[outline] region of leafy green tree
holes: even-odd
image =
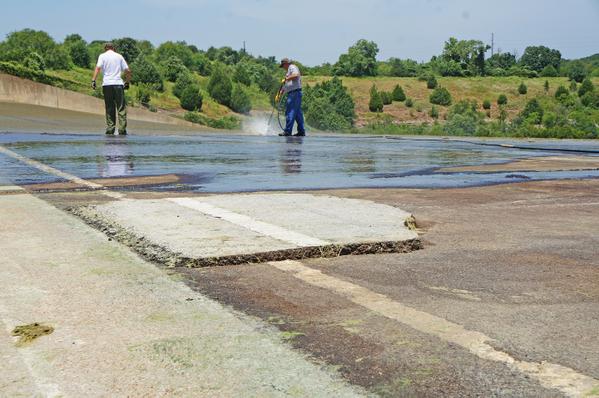
[[[501,106],[507,105],[508,101],[508,99],[506,95],[505,94],[501,94],[498,96],[497,103],[500,107]]]
[[[197,111],[201,110],[203,103],[203,98],[198,85],[192,84],[184,89],[181,96],[180,100],[180,104],[183,109],[190,111]]]
[[[246,114],[250,112],[251,108],[251,101],[249,96],[240,84],[236,84],[232,90],[231,99],[231,109],[238,113]]]
[[[175,56],[170,56],[162,65],[163,75],[168,81],[175,82],[179,75],[180,74],[188,71],[188,70],[181,60]]]
[[[570,86],[570,88],[569,86],[571,92],[577,92],[578,88],[577,82],[575,81],[571,81]]]
[[[521,118],[528,119],[533,115],[532,121],[536,124],[540,124],[544,115],[544,111],[537,99],[533,98],[528,102],[523,110],[520,114]]]
[[[172,57],[176,57],[188,68],[193,68],[193,63],[194,53],[184,41],[172,42],[173,41],[168,41],[161,44],[154,52],[153,56],[159,63]]]
[[[248,62],[241,61],[235,66],[235,70],[233,78],[235,81],[246,86],[250,86],[252,82],[252,74],[251,67]]]
[[[569,65],[567,75],[569,79],[575,82],[580,83],[587,77],[587,72],[585,66],[583,62],[578,60],[573,62]]]
[[[377,67],[376,56],[379,51],[377,44],[373,42],[362,39],[348,49],[348,53],[342,54],[333,69],[336,76],[375,76],[377,71],[376,68]]]
[[[49,69],[62,70],[70,70],[72,67],[72,61],[66,49],[62,46],[56,46],[53,50],[49,51],[44,58],[46,65]]]
[[[494,53],[487,61],[487,68],[497,68],[499,69],[508,70],[516,64],[516,55],[509,53]]]
[[[313,87],[308,86],[305,88],[304,105],[307,123],[313,127],[323,130],[332,131],[349,129],[354,123],[356,117],[355,110],[355,104],[347,89],[339,78],[335,77],[333,79],[317,84]]]
[[[430,113],[429,111],[429,116],[433,118],[434,119],[438,119],[439,117],[439,111],[438,109],[434,104],[431,108]]]
[[[540,77],[556,77],[558,76],[558,72],[556,68],[552,65],[548,65],[543,68],[543,69],[539,74]]]
[[[43,72],[45,69],[45,62],[43,58],[36,52],[32,52],[27,56],[23,62],[23,65],[28,68],[34,70]]]
[[[370,90],[369,110],[372,112],[377,112],[379,113],[383,111],[383,108],[384,104],[381,96],[375,85],[373,85]]]
[[[400,85],[396,85],[392,92],[392,100],[395,101],[402,102],[406,100],[406,95],[403,89]]]
[[[578,93],[579,97],[583,97],[586,94],[595,90],[595,88],[592,82],[589,78],[585,78],[587,79],[584,79],[578,90]]]
[[[415,61],[409,59],[403,60],[396,58],[390,58],[388,62],[390,69],[390,76],[401,77],[413,77],[417,76],[421,68],[419,64]]]
[[[127,37],[116,39],[113,42],[116,51],[122,55],[128,63],[134,62],[140,54],[140,50],[137,45],[137,41],[135,39]]]
[[[81,40],[77,41],[72,41],[67,44],[66,45],[71,58],[74,64],[80,67],[85,68],[89,68],[90,64],[90,56],[85,42]]]
[[[485,75],[485,54],[491,47],[478,40],[459,40],[452,37],[447,41],[445,42],[444,49],[441,58],[446,61],[451,61],[460,65],[462,71],[470,75]]]
[[[214,70],[208,84],[208,91],[212,97],[219,103],[228,106],[231,104],[232,82],[230,78],[226,72],[223,66],[217,66]]]
[[[522,82],[519,86],[518,88],[518,92],[520,95],[524,95],[528,93],[527,92],[528,90],[526,85]]]
[[[541,72],[546,66],[551,65],[557,70],[559,69],[561,62],[561,53],[557,50],[551,49],[544,46],[528,46],[525,50],[520,60],[521,65],[528,69],[538,72]]]
[[[198,84],[194,79],[192,74],[187,70],[183,72],[179,73],[173,87],[173,95],[180,99],[182,95],[185,88],[191,85]]]
[[[153,89],[160,91],[164,91],[164,85],[162,77],[158,69],[147,57],[142,54],[137,57],[135,61],[131,64],[132,76],[131,80],[133,84],[147,84]]]
[[[429,89],[433,89],[437,88],[438,84],[437,80],[434,75],[430,75],[427,80],[427,88]]]
[[[211,67],[211,61],[207,58],[205,54],[199,52],[193,54],[192,59],[192,65],[190,69],[195,71],[204,76],[210,76],[212,68]]]
[[[465,71],[460,63],[453,60],[449,60],[438,57],[432,57],[430,64],[433,70],[440,75],[446,77],[460,77],[466,75]]]
[[[447,89],[443,87],[439,87],[434,89],[429,98],[430,103],[437,105],[447,106],[451,105],[452,101],[451,95]]]

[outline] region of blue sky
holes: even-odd
[[[155,44],[168,40],[184,40],[201,48],[226,45],[241,49],[244,39],[249,52],[258,55],[288,56],[310,65],[333,61],[360,37],[375,41],[380,49],[379,58],[400,57],[423,61],[440,52],[444,41],[451,36],[463,39],[479,39],[490,43],[491,33],[495,33],[495,48],[521,54],[526,46],[541,44],[559,49],[565,58],[575,58],[599,53],[599,0],[493,0],[286,0],[131,0],[92,2],[77,0],[29,0],[3,2],[0,18],[0,36],[24,28],[43,29],[60,41],[69,33],[80,33],[86,40],[109,39],[126,36],[149,40]]]

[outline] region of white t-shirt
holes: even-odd
[[[297,90],[302,88],[302,84],[301,77],[299,68],[295,65],[294,64],[290,64],[286,74],[287,77],[293,75],[291,74],[295,74],[300,75],[295,79],[286,81],[285,85],[284,86],[284,91],[288,93],[288,92]]]
[[[111,50],[109,50],[100,55],[96,66],[102,69],[103,75],[103,86],[114,85],[124,85],[121,75],[124,71],[129,69],[129,68],[123,56]]]

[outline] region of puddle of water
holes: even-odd
[[[598,170],[581,171],[485,173],[476,172],[436,173],[436,168],[507,162],[516,159],[535,156],[560,156],[559,152],[477,145],[463,141],[408,139],[387,139],[383,137],[315,136],[303,139],[291,137],[214,135],[176,137],[137,136],[113,137],[82,135],[6,134],[0,134],[0,144],[22,155],[84,179],[179,174],[185,177],[175,185],[167,184],[151,188],[158,190],[187,190],[207,192],[228,192],[373,187],[447,188],[493,184],[525,180],[599,177]],[[0,154],[0,183],[18,185],[61,181],[55,177]],[[563,144],[570,149],[599,149],[599,144],[567,141]],[[542,142],[543,147],[558,149],[557,142]],[[517,142],[519,146],[533,144]]]

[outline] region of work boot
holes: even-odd
[[[279,136],[290,136],[293,134],[285,132],[283,133],[279,133]]]
[[[108,135],[113,135],[115,134],[115,130],[106,130],[105,134]]]
[[[302,137],[306,135],[305,132],[299,132],[293,135],[297,137]]]

